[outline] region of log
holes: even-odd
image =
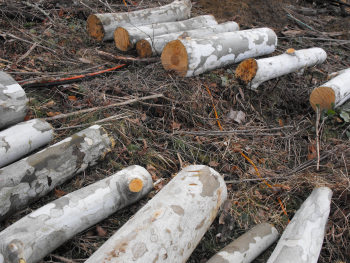
[[[330,109],[334,106],[335,108],[340,106],[348,100],[350,99],[350,68],[330,74],[330,80],[319,87],[315,88],[312,92],[310,96],[310,103],[315,112],[318,104],[321,110],[326,109]]]
[[[172,33],[176,32],[189,30],[203,27],[207,26],[216,25],[217,23],[215,19],[212,15],[202,15],[204,16],[199,16],[186,20],[173,22],[159,23],[141,26],[132,26],[118,27],[114,32],[114,38],[115,44],[118,49],[122,51],[127,51],[135,47],[136,42],[142,39],[147,38],[152,38],[156,36]]]
[[[22,88],[11,76],[4,72],[0,71],[0,130],[9,126],[23,121],[26,115],[28,108],[27,104],[28,100],[24,91]]]
[[[267,262],[268,263],[292,263],[296,262],[301,263],[316,263],[318,260],[324,237],[326,223],[329,215],[332,192],[328,187],[321,187],[313,190],[310,196],[306,199],[284,231],[275,249]]]
[[[70,239],[77,234],[106,218],[117,211],[137,201],[149,193],[153,186],[151,175],[144,168],[135,165],[124,169],[117,173],[102,180],[64,196],[40,208],[26,216],[4,230],[0,234],[0,252],[8,263],[18,263],[20,259],[24,259],[26,263],[33,263],[38,262],[48,254]],[[23,253],[12,253],[12,260],[10,248],[15,242],[19,243],[19,250]]]
[[[185,262],[189,257],[215,218],[220,207],[227,197],[227,191],[225,183],[222,177],[215,171],[207,166],[199,165],[192,165],[185,168],[179,173],[155,196],[126,223],[106,242],[86,261],[86,263],[105,262],[170,262],[174,263],[179,262]]]
[[[102,158],[114,147],[114,143],[113,139],[109,137],[106,131],[100,125],[94,125],[69,137],[64,140],[46,148],[43,150],[0,169],[0,222],[14,212],[24,208],[25,206],[43,196],[56,187],[71,178],[76,174],[97,163],[98,160]]]
[[[149,24],[184,20],[190,18],[191,9],[192,5],[190,0],[176,0],[167,5],[130,12],[115,13],[93,14],[90,15],[87,20],[87,30],[89,35],[94,39],[98,41],[102,41],[113,40],[113,33],[116,28],[122,26],[132,26],[145,25]]]
[[[196,75],[235,63],[251,57],[255,57],[270,54],[275,50],[277,43],[277,37],[273,30],[266,28],[261,28],[232,32],[227,32],[209,36],[205,36],[201,38],[190,39],[190,38],[174,40],[168,43],[164,48],[161,57],[162,64],[165,70],[174,71],[177,75],[189,77]]]
[[[39,119],[34,119],[24,122],[23,122],[4,130],[0,132],[0,167],[2,167],[17,160],[26,155],[34,150],[47,144],[53,139],[53,127],[47,122],[43,120]]]
[[[277,240],[279,234],[275,227],[267,223],[263,223],[254,227],[246,233],[235,240],[228,245],[207,261],[207,263],[223,263],[227,262],[242,263],[250,263],[257,257],[265,250]]]
[[[213,35],[218,33],[239,31],[239,25],[233,21],[224,23],[210,26],[191,30],[178,32],[162,35],[152,38],[147,38],[139,40],[136,44],[136,49],[139,57],[144,58],[159,55],[161,54],[166,44],[171,41],[175,40],[178,38],[184,38],[188,37],[195,38],[201,37],[205,35]]]
[[[311,67],[318,65],[322,63],[326,60],[327,56],[326,52],[321,48],[311,48],[294,51],[294,49],[288,49],[285,54],[257,60],[253,58],[247,59],[240,63],[236,69],[235,74],[236,78],[253,89],[255,89],[262,83],[268,80],[275,78],[294,72],[302,70],[307,67]]]

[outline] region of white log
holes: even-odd
[[[268,80],[275,78],[294,72],[303,70],[308,67],[312,67],[318,65],[322,63],[326,60],[327,56],[326,52],[321,48],[311,48],[300,50],[288,49],[286,53],[281,55],[256,60],[256,59],[251,58],[244,61],[239,64],[235,71],[236,78],[240,80],[246,84],[253,89],[255,89],[262,83]]]
[[[4,130],[0,132],[0,167],[2,167],[17,160],[26,155],[34,150],[47,144],[53,139],[53,133],[54,135],[53,127],[47,122],[43,120],[39,119],[34,119],[24,122],[23,122]]]
[[[316,110],[318,104],[321,109],[331,109],[333,105],[334,107],[338,107],[345,103],[346,101],[350,99],[350,68],[330,74],[330,80],[319,87],[313,90],[310,96],[310,103],[314,110]]]
[[[202,15],[204,16],[199,16],[186,20],[173,22],[159,23],[141,26],[132,26],[118,27],[114,32],[114,38],[115,44],[118,49],[122,51],[127,51],[135,47],[136,42],[142,39],[147,38],[153,38],[157,36],[176,32],[189,30],[214,25],[218,25],[213,15]]]
[[[263,223],[254,227],[246,233],[235,240],[228,245],[207,261],[207,263],[228,263],[232,262],[237,263],[250,263],[271,245],[276,241],[279,235],[277,229],[273,226],[267,223]]]
[[[181,31],[173,33],[162,35],[155,37],[147,38],[139,40],[136,44],[136,48],[138,55],[142,58],[160,55],[168,42],[175,40],[178,38],[184,38],[188,37],[195,38],[217,34],[218,33],[239,31],[239,25],[235,22],[231,21],[225,23],[209,26],[191,30],[185,31]]]
[[[80,232],[106,218],[117,211],[137,201],[148,193],[153,187],[151,175],[143,168],[139,166],[131,166],[111,176],[100,181],[64,196],[38,209],[10,226],[0,233],[0,252],[8,263],[18,263],[21,258],[27,263],[34,263],[39,261],[51,252]],[[21,245],[19,249],[22,253],[16,255],[16,261],[10,259],[10,252],[8,248],[16,241],[19,241]]]
[[[255,57],[270,54],[275,50],[277,43],[277,37],[273,30],[266,28],[260,28],[234,32],[227,32],[195,39],[188,38],[175,40],[168,43],[164,48],[161,57],[162,64],[165,70],[175,71],[179,75],[188,77],[196,75],[235,63],[251,57]]]
[[[184,20],[190,18],[190,16],[192,5],[190,0],[176,0],[169,4],[158,7],[139,10],[131,12],[115,13],[93,14],[88,17],[87,22],[87,30],[90,36],[98,41],[102,41],[113,40],[113,33],[116,28],[122,26],[132,26],[145,25],[149,24]]]
[[[28,107],[27,106],[28,100],[24,91],[22,88],[11,76],[4,72],[0,71],[0,130],[6,127],[17,123],[23,121],[26,115]]]
[[[316,263],[318,260],[324,237],[326,223],[329,215],[332,192],[328,187],[321,187],[313,190],[310,196],[306,199],[284,231],[275,249],[269,259],[267,263]]]
[[[225,183],[222,177],[215,171],[207,166],[199,165],[193,165],[185,168],[177,175],[155,196],[125,224],[106,242],[86,261],[86,263],[107,262],[169,262],[174,263],[186,261],[205,233],[215,218],[220,207],[227,197],[227,191]]]
[[[43,150],[0,169],[0,222],[14,212],[24,208],[28,204],[43,196],[56,187],[72,177],[76,174],[84,170],[89,166],[96,164],[98,160],[104,157],[114,147],[114,141],[101,126],[94,125],[69,137],[64,140],[46,148]]]

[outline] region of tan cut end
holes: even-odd
[[[188,56],[187,51],[185,47],[180,40],[176,40],[169,42],[164,48],[161,57],[161,61],[163,66],[165,70],[171,71],[175,71],[178,75],[182,76],[186,76],[186,74],[188,70]]]
[[[247,84],[252,81],[256,74],[258,69],[258,66],[256,60],[253,58],[249,58],[240,63],[236,69],[235,74],[236,78],[246,84]]]
[[[136,178],[132,180],[131,181],[129,184],[129,190],[132,192],[140,192],[142,190],[143,186],[143,181],[140,179]]]
[[[132,48],[132,44],[131,44],[129,35],[128,31],[124,28],[122,27],[118,27],[114,32],[114,38],[115,44],[118,49],[122,51],[127,51],[131,49]]]
[[[150,44],[147,40],[141,39],[143,40],[139,40],[136,44],[136,49],[137,53],[140,58],[147,58],[152,56],[152,48]]]
[[[290,55],[293,55],[295,53],[295,49],[294,48],[290,48],[286,50],[286,53]]]
[[[105,34],[103,26],[101,21],[96,15],[92,14],[88,16],[87,23],[87,30],[89,35],[94,39],[98,41],[102,42]]]
[[[310,96],[310,103],[315,112],[318,104],[320,108],[320,110],[327,109],[331,109],[333,104],[335,103],[335,94],[334,90],[328,87],[318,87],[313,90]]]

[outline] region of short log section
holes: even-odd
[[[306,199],[284,231],[275,249],[267,262],[268,263],[292,263],[296,262],[301,263],[317,263],[322,246],[325,230],[326,223],[329,215],[332,192],[328,187],[321,187],[313,190],[310,196]]]
[[[42,207],[21,219],[0,233],[0,254],[2,254],[6,262],[17,263],[22,259],[27,263],[33,263],[38,262],[48,254],[80,232],[99,222],[119,210],[137,201],[146,195],[153,187],[151,175],[143,168],[139,166],[131,166],[107,178],[64,196]],[[15,254],[10,248],[15,245],[19,246]]]
[[[258,225],[254,227],[246,233],[238,238],[228,245],[215,255],[206,262],[209,263],[228,263],[232,262],[237,263],[250,263],[256,258],[265,250],[276,241],[279,235],[277,229],[273,226],[267,223],[263,223]]]
[[[53,134],[54,134],[52,126],[47,122],[43,120],[39,119],[35,119],[20,123],[16,125],[6,129],[0,132],[0,168],[15,161],[26,155],[34,150],[47,144],[53,139]]]
[[[6,218],[14,212],[24,208],[28,204],[43,196],[56,187],[71,178],[76,174],[95,164],[109,152],[114,145],[114,141],[101,126],[94,125],[63,140],[39,152],[0,169],[0,221]]]
[[[273,30],[266,28],[253,29],[234,32],[229,32],[192,39],[188,38],[175,40],[168,43],[164,48],[161,57],[162,64],[165,70],[172,71],[179,75],[188,77],[198,75],[205,72],[236,63],[248,58],[270,54],[275,50],[277,43],[277,37]]]
[[[23,121],[27,113],[28,108],[27,104],[28,100],[24,91],[22,88],[11,76],[4,72],[0,71],[0,130],[9,126]]]
[[[293,72],[305,70],[303,68],[312,67],[321,64],[326,60],[327,56],[326,52],[321,48],[310,48],[301,50],[288,49],[285,54],[257,60],[253,58],[245,60],[238,65],[235,72],[236,78],[252,89],[256,89],[261,83]]]
[[[189,30],[209,26],[218,24],[215,19],[212,15],[203,15],[186,20],[174,22],[159,23],[141,26],[118,27],[114,32],[114,38],[115,44],[118,49],[122,51],[127,51],[135,47],[136,42],[142,39],[147,38],[152,38],[157,36],[171,33],[176,32]]]
[[[159,55],[161,54],[166,44],[178,38],[188,38],[186,37],[197,38],[216,34],[218,33],[239,31],[239,25],[234,21],[224,23],[205,27],[186,31],[181,31],[173,33],[162,35],[156,37],[141,39],[136,44],[136,49],[139,57],[144,58]]]
[[[199,165],[193,165],[185,168],[179,173],[155,196],[125,224],[85,262],[87,263],[104,262],[137,262],[141,263],[148,262],[185,262],[189,257],[215,218],[221,205],[225,200],[227,196],[227,191],[225,183],[222,177],[215,171],[207,166]]]
[[[88,17],[87,22],[87,30],[89,35],[94,39],[98,41],[102,41],[113,40],[113,34],[116,28],[122,26],[132,26],[145,25],[149,24],[184,20],[190,18],[191,9],[192,5],[190,0],[175,0],[170,4],[158,7],[139,10],[131,12],[115,13],[93,14]]]

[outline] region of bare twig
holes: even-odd
[[[320,139],[319,132],[320,132],[319,128],[320,114],[320,109],[318,105],[316,108],[316,126],[315,124],[316,132],[316,144],[317,160],[317,171],[319,171],[320,161]]]
[[[44,15],[49,19],[51,23],[54,23],[53,19],[51,19],[49,14],[44,10],[40,8],[37,4],[33,4],[26,1],[22,2],[22,3],[37,10]]]
[[[103,51],[97,50],[98,55],[103,56],[101,57],[107,58],[113,61],[115,60],[120,61],[126,61],[141,62],[152,63],[160,61],[159,57],[143,58],[138,58],[127,56],[129,57],[124,56],[116,55]]]
[[[70,259],[68,259],[66,258],[58,255],[52,254],[51,255],[51,256],[61,261],[61,262],[68,263],[75,263],[77,262]]]

